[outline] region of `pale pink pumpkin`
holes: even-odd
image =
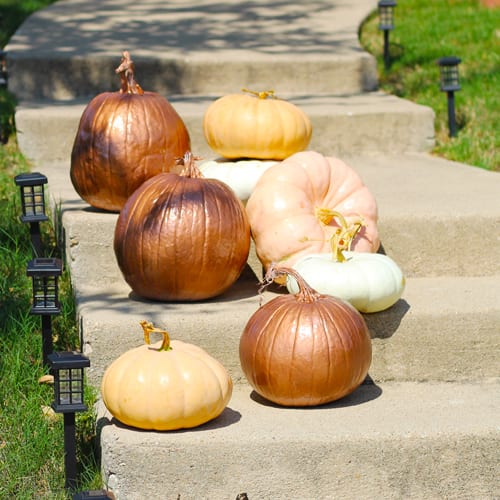
[[[348,223],[354,224],[361,220],[363,225],[353,239],[350,249],[363,252],[376,252],[380,245],[377,226],[378,216],[376,200],[357,172],[339,159],[325,156],[313,151],[298,152],[268,169],[260,178],[247,203],[246,208],[249,219],[257,255],[266,270],[272,262],[291,267],[299,258],[312,253],[331,253],[331,238],[340,225],[333,212],[341,213]]]

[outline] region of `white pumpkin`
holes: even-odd
[[[204,177],[216,179],[224,182],[232,188],[236,195],[242,202],[246,202],[250,196],[257,182],[261,176],[270,166],[274,165],[279,162],[272,160],[264,160],[250,159],[233,161],[225,158],[221,158],[213,160],[208,160],[198,165],[198,166]]]
[[[298,260],[293,266],[310,286],[320,293],[335,296],[349,302],[360,312],[369,313],[381,311],[391,307],[402,295],[405,285],[405,279],[401,270],[394,260],[383,254],[349,251],[343,251],[344,261],[339,261],[330,253],[313,254],[307,255]],[[298,293],[299,288],[296,282],[292,277],[288,277],[286,286],[289,292],[294,294]]]

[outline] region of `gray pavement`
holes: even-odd
[[[226,365],[236,385],[232,399],[221,417],[197,430],[171,433],[139,432],[118,424],[100,404],[98,414],[101,436],[103,481],[118,499],[232,499],[244,491],[250,499],[492,499],[498,497],[500,392],[498,388],[500,333],[500,175],[428,155],[434,143],[433,110],[378,92],[375,59],[361,50],[357,38],[358,26],[376,5],[375,0],[314,0],[310,2],[208,0],[194,3],[184,0],[62,0],[30,17],[8,44],[10,87],[21,99],[16,118],[20,148],[33,161],[33,169],[47,174],[51,203],[61,209],[68,267],[72,277],[85,353],[91,358],[88,380],[98,388],[105,367],[124,351],[142,343],[138,320],[149,319],[167,328],[173,337],[200,345]],[[203,139],[201,123],[205,109],[215,97],[242,89],[273,90],[305,109],[314,124],[310,149],[340,157],[357,170],[378,201],[383,249],[401,266],[408,280],[402,299],[386,312],[364,315],[372,335],[373,357],[369,381],[344,400],[315,409],[281,409],[265,403],[249,388],[239,366],[238,340],[245,323],[258,306],[257,285],[262,270],[252,250],[244,274],[226,294],[210,301],[192,304],[155,303],[135,298],[120,274],[111,244],[117,215],[90,209],[77,195],[69,180],[69,157],[79,118],[87,101],[97,93],[118,89],[115,71],[122,49],[131,51],[142,87],[165,94],[187,123],[195,153],[215,158]],[[263,300],[271,300],[279,291],[267,291]]]

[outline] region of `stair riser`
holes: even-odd
[[[435,311],[425,311],[409,297],[402,300],[389,310],[364,316],[372,336],[373,357],[370,375],[375,381],[477,381],[498,376],[498,326],[500,322],[500,308],[489,313],[469,311],[439,314]],[[90,380],[98,386],[106,366],[122,353],[142,343],[142,331],[139,326],[139,320],[147,319],[167,328],[174,338],[199,345],[221,362],[228,370],[236,383],[245,381],[239,362],[239,339],[249,318],[259,308],[259,299],[256,295],[257,283],[248,276],[221,300],[196,304],[159,304],[143,301],[124,293],[109,298],[105,294],[88,290],[80,297],[79,316],[85,342],[85,349],[91,360]]]
[[[328,116],[311,114],[309,115],[313,126],[313,135],[308,148],[326,155],[338,155],[368,153],[377,151],[386,153],[423,152],[430,150],[433,143],[433,115],[431,111],[416,109],[412,112],[404,113],[379,110],[375,111],[359,112],[355,115],[338,114],[338,109],[332,109],[332,114]],[[18,141],[23,154],[35,162],[43,162],[69,160],[79,121],[85,106],[80,106],[70,113],[57,113],[57,109],[42,113],[36,109],[17,111],[16,122],[19,132]],[[216,153],[209,148],[203,134],[202,123],[205,107],[196,114],[192,114],[189,108],[183,113],[184,106],[173,103],[183,119],[190,133],[192,152],[207,159],[219,157]],[[50,135],[44,134],[47,129],[53,131]]]
[[[439,276],[490,276],[498,266],[496,256],[500,254],[500,241],[496,237],[496,219],[486,219],[479,226],[475,218],[455,218],[453,222],[414,220],[408,221],[387,217],[379,223],[382,242],[382,250],[398,264],[407,278]],[[121,279],[121,274],[116,262],[113,246],[114,230],[118,215],[79,210],[64,212],[64,225],[66,232],[67,255],[71,260],[72,273],[75,281],[91,286],[97,286]],[[262,278],[262,266],[256,255],[253,245],[247,262],[258,278]],[[444,242],[438,240],[430,252],[418,245],[418,241],[425,241],[429,234],[437,234],[440,230]],[[480,259],[470,249],[470,237],[474,237],[492,251],[484,253]]]
[[[274,89],[277,93],[300,94],[354,94],[377,89],[376,63],[371,55],[361,52],[355,57],[333,57],[320,60],[305,60],[298,64],[288,58],[279,58],[260,61],[249,61],[242,57],[229,62],[224,61],[172,59],[168,60],[143,60],[134,57],[137,80],[145,90],[154,91],[164,95],[211,94],[215,96],[240,92],[242,87],[258,91]],[[26,57],[17,57],[14,52],[9,64],[9,84],[20,100],[37,99],[56,99],[65,100],[83,97],[92,97],[100,92],[118,90],[121,84],[114,70],[118,66],[117,58],[59,58],[45,61]]]

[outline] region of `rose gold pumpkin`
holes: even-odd
[[[310,288],[296,271],[283,267],[278,273],[292,275],[300,286],[298,294],[278,296],[258,309],[250,318],[241,336],[239,350],[242,369],[248,381],[258,394],[275,403],[285,406],[314,406],[340,399],[353,391],[364,381],[371,363],[372,352],[369,332],[362,315],[347,302],[327,295],[322,295]],[[271,280],[278,276],[268,274]]]

